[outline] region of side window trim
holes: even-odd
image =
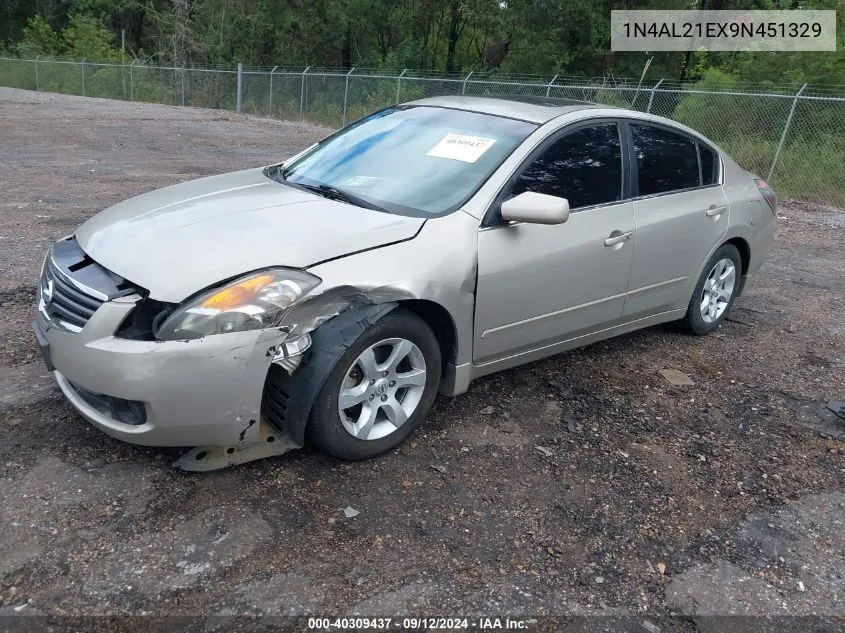
[[[701,185],[702,188],[714,186],[721,186],[723,177],[723,163],[721,155],[717,150],[707,143],[696,138],[699,155],[699,166],[701,171],[703,168],[703,164],[701,161],[701,147],[708,151],[713,155],[714,159],[713,170],[714,168],[714,178],[712,183],[708,185]],[[703,172],[702,170],[700,182],[703,182]]]
[[[702,154],[700,144],[696,138],[695,140],[696,154],[697,158],[698,172],[698,182],[700,188],[704,186]]]
[[[609,117],[596,118],[580,120],[566,125],[551,132],[543,138],[510,176],[497,193],[486,212],[480,228],[503,226],[497,221],[498,209],[514,183],[525,170],[543,153],[552,145],[568,134],[576,132],[582,128],[605,124],[615,124],[620,142],[621,172],[621,198],[611,202],[581,207],[570,211],[574,213],[620,203],[630,199],[635,183],[631,178],[631,157],[633,148],[622,128],[627,125],[625,120]]]
[[[631,200],[645,199],[681,193],[722,186],[723,173],[723,165],[720,153],[708,144],[682,130],[656,122],[626,118],[624,122],[629,148],[629,156],[631,179]],[[634,150],[633,133],[631,129],[631,123],[659,128],[692,140],[696,145],[696,152],[698,164],[699,180],[699,186],[651,194],[639,195],[638,167]],[[703,179],[700,146],[703,146],[713,153],[717,166],[718,171],[713,183],[709,185],[702,185]]]
[[[623,135],[626,141],[627,155],[628,161],[630,168],[630,195],[631,199],[635,199],[639,197],[639,185],[638,166],[634,147],[633,135],[629,119],[625,119],[622,124],[623,128]]]

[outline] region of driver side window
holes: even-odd
[[[619,130],[616,123],[601,123],[580,128],[561,137],[545,150],[518,176],[512,187],[511,195],[518,195],[527,191],[541,193],[568,199],[571,210],[613,202],[622,199],[622,162]]]

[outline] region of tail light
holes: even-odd
[[[753,179],[759,191],[766,201],[774,214],[776,214],[778,201],[776,193],[766,181],[762,179]]]

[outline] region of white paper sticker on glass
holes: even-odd
[[[474,163],[497,141],[493,139],[460,134],[448,133],[440,142],[427,152],[428,156],[450,159],[470,163]]]

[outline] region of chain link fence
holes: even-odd
[[[545,82],[534,77],[493,77],[474,73],[457,78],[408,70],[393,75],[369,70],[300,69],[209,69],[150,66],[137,63],[121,64],[63,60],[0,58],[0,85],[33,90],[134,101],[232,110],[287,120],[301,120],[337,128],[381,108],[401,102],[439,95],[531,96],[576,99],[635,109],[664,116],[696,129],[722,147],[745,168],[769,179],[780,195],[845,208],[845,96],[835,91],[808,87],[745,86],[738,88],[703,90],[692,84],[664,81],[641,85],[635,81],[557,77]]]

